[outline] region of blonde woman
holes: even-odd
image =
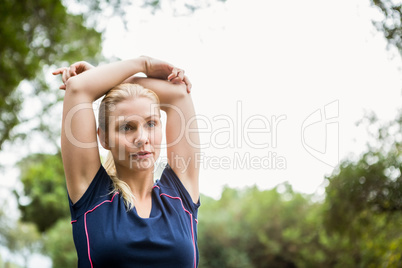
[[[61,147],[71,211],[74,241],[78,256],[78,268],[88,267],[198,267],[197,228],[197,213],[199,205],[199,188],[198,184],[199,168],[195,160],[198,150],[199,139],[195,114],[190,92],[191,85],[184,71],[165,62],[147,57],[140,57],[134,59],[117,62],[95,68],[86,62],[78,62],[68,67],[56,69],[52,74],[62,76],[63,84],[60,88],[65,90],[61,139]],[[154,183],[153,176],[154,165],[160,154],[162,137],[162,125],[160,119],[160,108],[167,113],[166,131],[167,153],[168,163],[160,179]],[[99,111],[99,126],[97,130],[92,103],[104,95]],[[104,165],[101,164],[97,142],[97,135],[102,146],[110,152]],[[133,77],[140,72],[145,73],[147,78]]]

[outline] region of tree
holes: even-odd
[[[203,207],[199,215],[199,223],[200,267],[245,267],[249,268],[266,267],[332,267],[333,261],[332,255],[339,249],[332,246],[336,240],[327,236],[322,225],[322,209],[320,204],[312,202],[310,196],[295,193],[287,183],[270,190],[261,191],[254,187],[242,190],[237,190],[229,188],[224,189],[221,199],[216,201],[202,196]]]
[[[41,239],[36,227],[33,223],[25,223],[18,221],[16,225],[12,228],[10,228],[6,236],[7,238],[7,248],[13,253],[15,253],[22,257],[24,261],[24,267],[28,267],[29,257],[34,253],[40,251],[41,247]]]
[[[4,141],[15,137],[16,133],[12,133],[13,127],[25,120],[19,116],[23,99],[27,97],[16,89],[22,80],[30,81],[36,95],[46,91],[49,87],[42,70],[45,66],[56,65],[74,60],[83,58],[92,59],[98,57],[101,46],[101,34],[92,28],[84,26],[84,17],[80,15],[70,15],[60,0],[42,1],[21,1],[3,0],[0,6],[0,35],[2,39],[0,46],[0,52],[2,56],[0,64],[0,150]]]
[[[6,247],[13,255],[21,257],[24,261],[24,267],[27,267],[29,256],[33,253],[41,251],[41,245],[42,245],[40,236],[35,225],[31,223],[26,223],[16,220],[11,219],[8,215],[9,211],[6,203],[0,206],[0,245]],[[3,261],[0,255],[0,267],[12,267],[18,267],[16,265],[8,261],[4,262],[4,266],[3,265]]]
[[[402,265],[402,255],[399,250],[402,246],[402,195],[402,109],[395,120],[381,125],[376,117],[372,115],[365,118],[369,126],[379,125],[378,131],[371,132],[372,141],[368,143],[366,152],[362,154],[358,160],[344,160],[333,174],[327,178],[329,184],[326,190],[326,210],[324,223],[329,233],[341,235],[349,240],[354,245],[355,265],[372,265],[376,266],[387,264],[391,267],[397,267]]]
[[[52,259],[53,267],[76,267],[78,261],[77,259],[77,255],[73,240],[71,222],[69,217],[67,218],[62,218],[55,223],[46,233],[44,241],[44,253]]]
[[[50,257],[53,263],[53,267],[74,267],[77,263],[77,257],[72,237],[72,230],[70,222],[70,217],[66,185],[64,177],[64,172],[60,152],[54,155],[42,154],[31,155],[19,162],[21,173],[21,182],[23,183],[24,189],[22,193],[15,193],[19,202],[19,208],[22,215],[21,219],[38,228],[41,233],[43,238],[40,242],[42,253]],[[18,248],[19,244],[16,244],[14,248]]]
[[[394,46],[398,49],[400,54],[402,55],[402,5],[400,2],[391,0],[371,0],[371,3],[377,7],[378,7],[384,16],[384,19],[381,21],[374,21],[374,25],[376,26],[379,31],[383,32],[385,37],[390,45]]]
[[[22,214],[22,221],[31,222],[35,224],[40,232],[44,232],[53,226],[58,220],[69,216],[69,210],[67,193],[62,162],[60,152],[54,155],[40,154],[30,155],[19,163],[21,171],[21,181],[24,185],[24,189],[22,193],[15,192],[19,202],[19,208]]]

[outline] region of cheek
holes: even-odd
[[[150,142],[155,152],[157,157],[159,156],[161,148],[162,138],[162,129],[160,128],[156,129],[155,130],[152,134],[150,138]]]
[[[115,138],[116,142],[116,146],[118,144],[122,146],[127,144],[129,143],[128,141],[130,137],[127,135],[120,133],[116,133],[116,140]]]
[[[162,141],[162,129],[160,128],[156,128],[152,134],[150,140],[151,138],[151,143],[156,146],[159,147]]]

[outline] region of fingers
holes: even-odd
[[[68,69],[65,69],[62,74],[62,79],[63,83],[67,83],[66,82],[69,78],[69,74]]]
[[[62,79],[63,83],[59,88],[59,89],[63,90],[67,89],[66,88],[65,84],[67,80],[71,77],[76,75],[75,70],[75,66],[74,68],[62,67],[63,68],[59,68],[52,72],[53,75],[62,75]]]
[[[177,76],[179,79],[183,81],[184,79],[184,70],[178,69]]]
[[[70,67],[74,72],[75,75],[77,75],[86,71],[95,67],[93,66],[87,62],[83,61],[79,61],[71,65]]]
[[[59,87],[62,91],[66,89],[66,85],[65,84],[69,78],[70,78],[77,75],[82,72],[87,70],[93,68],[93,66],[85,62],[77,62],[68,67],[62,67],[57,69],[52,72],[53,75],[61,75],[62,77],[63,84]]]
[[[77,75],[76,70],[76,66],[73,66],[73,65],[68,68],[64,68],[63,72],[62,73],[62,79],[63,83],[66,83],[68,79],[70,79],[72,77]]]
[[[71,65],[69,69],[70,77],[77,75],[76,70],[76,66],[75,65]]]
[[[177,68],[173,68],[172,72],[171,73],[168,77],[168,81],[171,81],[177,77],[178,70]]]
[[[52,72],[53,75],[58,75],[63,74],[63,72],[68,68],[66,67],[62,67],[57,69]],[[59,89],[64,90],[66,89],[64,88],[66,88],[64,84],[60,86]]]
[[[187,93],[190,93],[191,91],[192,85],[188,77],[186,76],[185,75],[183,80],[186,85],[187,91]]]
[[[68,67],[63,67],[59,68],[52,72],[53,75],[58,75],[63,73],[63,71]]]
[[[181,69],[177,68],[173,68],[172,73],[168,76],[168,80],[173,83],[176,84],[185,83],[186,85],[187,94],[191,92],[192,85],[189,79],[185,74],[184,76],[185,71]]]
[[[185,71],[181,69],[174,67],[171,73],[168,77],[168,80],[171,81],[174,79],[177,80],[183,81],[184,79],[184,75]]]
[[[52,72],[53,75],[61,75],[62,77],[63,84],[59,87],[59,89],[64,90],[66,89],[66,85],[65,84],[69,78],[70,78],[77,75],[77,64],[74,64],[69,67],[62,67],[57,69]]]

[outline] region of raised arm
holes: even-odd
[[[200,152],[199,145],[199,138],[197,122],[195,116],[195,111],[191,96],[188,92],[191,85],[186,77],[182,78],[187,82],[177,83],[155,79],[135,77],[125,81],[139,84],[154,91],[159,97],[161,104],[161,109],[165,111],[167,115],[166,135],[167,147],[167,155],[169,164],[178,176],[189,193],[194,203],[197,203],[199,198],[199,163],[197,163],[197,156]]]
[[[152,65],[149,65],[149,58],[143,57],[135,59],[117,62],[105,65],[95,68],[89,68],[82,70],[78,68],[84,66],[79,62],[67,68],[61,68],[52,73],[56,75],[61,73],[65,84],[66,92],[63,105],[63,117],[62,122],[61,145],[63,161],[69,195],[73,203],[77,202],[85,192],[94,177],[100,166],[100,161],[99,152],[97,144],[97,134],[95,118],[92,106],[93,101],[104,95],[109,90],[134,74],[139,72],[143,72],[151,76],[167,79],[169,77],[177,80],[176,74],[178,69],[169,64],[159,61]]]

